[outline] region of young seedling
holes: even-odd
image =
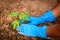
[[[20,27],[20,22],[17,20],[16,20],[12,22],[13,28],[14,29],[16,29],[19,25]]]
[[[17,12],[12,12],[7,16],[10,17],[14,17],[18,16],[18,12],[16,11]]]
[[[23,13],[19,15],[19,18],[21,22],[28,21],[29,21],[29,19],[28,12],[23,12]]]
[[[13,29],[16,29],[19,25],[20,27],[20,23],[21,25],[24,21],[29,21],[28,11],[27,13],[26,11],[20,14],[17,13],[19,12],[12,12],[7,16],[10,17],[18,17],[20,20],[20,22],[18,20],[14,20],[12,23]]]

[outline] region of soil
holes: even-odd
[[[17,11],[20,13],[25,12],[23,11],[28,11],[30,16],[34,16],[38,17],[42,15],[46,12],[54,7],[58,2],[57,0],[0,0],[0,40],[45,40],[45,39],[35,38],[31,38],[21,35],[17,33],[17,30],[13,30],[12,27],[12,25],[11,22],[14,21],[12,20],[17,18],[8,18],[7,16],[10,12]],[[60,20],[60,17],[58,20],[58,17],[56,21],[57,22],[51,23],[47,23],[42,25],[50,25],[48,26],[53,25],[54,25],[58,23],[60,23],[59,19]],[[49,40],[60,40],[59,38],[52,38]],[[41,25],[40,24],[40,26],[41,26]],[[47,40],[48,39],[46,39],[46,40]]]

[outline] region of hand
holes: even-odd
[[[54,22],[55,20],[56,19],[51,10],[47,12],[40,17],[36,18],[37,17],[30,17],[30,24],[39,25],[37,24],[42,24],[48,22]]]
[[[18,33],[26,36],[33,37],[38,37],[43,38],[47,38],[46,31],[46,30],[48,27],[47,26],[41,27],[40,27],[33,25],[27,24],[23,24],[19,27],[17,27],[17,29]]]

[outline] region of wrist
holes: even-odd
[[[47,30],[47,36],[50,37],[60,37],[60,24],[54,24],[56,25],[51,25]]]
[[[59,17],[60,15],[60,3],[57,3],[59,4],[55,6],[52,10],[53,14],[55,17]]]

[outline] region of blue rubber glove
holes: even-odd
[[[45,14],[40,17],[36,18],[37,17],[30,17],[30,24],[36,25],[41,24],[48,22],[54,22],[56,18],[55,17],[52,12],[52,10],[49,11],[45,13]]]
[[[46,38],[47,38],[46,31],[46,30],[48,27],[49,26],[38,27],[34,25],[27,24],[23,24],[19,27],[17,27],[17,29],[18,33],[32,38],[33,37]]]

